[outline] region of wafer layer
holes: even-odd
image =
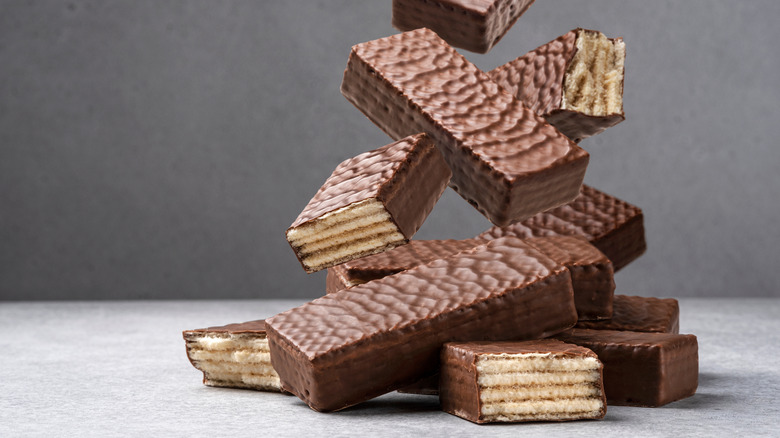
[[[262,390],[281,391],[279,377],[271,365],[270,352],[263,321],[252,321],[246,323],[195,330],[184,331],[183,335],[186,343],[187,355],[194,367],[204,373],[203,384],[210,386],[244,388]]]

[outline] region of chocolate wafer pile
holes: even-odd
[[[337,411],[392,391],[438,395],[443,410],[476,423],[603,419],[609,405],[660,406],[694,394],[698,382],[697,337],[678,334],[679,309],[676,300],[615,295],[614,273],[640,256],[646,249],[641,209],[581,183],[590,157],[578,142],[623,121],[624,42],[593,30],[576,29],[492,71],[483,73],[452,46],[486,53],[534,1],[508,0],[461,1],[393,0],[393,25],[406,32],[353,46],[341,86],[342,94],[395,141],[342,162],[285,233],[288,241],[306,272],[328,270],[324,296],[265,320],[184,332],[188,356],[208,385],[290,392],[319,412]],[[469,240],[411,240],[448,185],[493,223],[493,227]]]

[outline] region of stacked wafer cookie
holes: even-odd
[[[394,390],[439,395],[443,410],[477,423],[602,419],[609,403],[657,407],[695,393],[698,370],[696,336],[679,334],[677,301],[615,295],[614,274],[646,251],[641,209],[581,183],[590,157],[578,142],[624,120],[622,105],[625,44],[593,30],[576,29],[491,72],[482,72],[449,44],[488,51],[532,2],[504,0],[476,1],[394,1],[394,25],[409,31],[353,46],[341,86],[342,94],[395,141],[340,163],[285,234],[305,271],[329,270],[323,297],[265,320],[183,332],[192,365],[204,372],[204,384],[291,392],[319,412],[337,411]],[[493,227],[472,239],[431,241],[411,240],[448,185],[492,222]],[[440,11],[422,16],[414,11],[429,10],[432,4]],[[455,33],[444,22],[460,28]]]

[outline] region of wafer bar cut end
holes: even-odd
[[[546,421],[560,421],[603,418],[606,412],[606,404],[602,380],[602,365],[595,354],[588,349],[549,339],[540,341],[487,343],[483,342],[445,344],[442,354],[442,363],[440,395],[443,410],[476,423]]]
[[[621,38],[609,39],[601,32],[581,29],[577,29],[576,51],[568,67],[565,75],[561,109],[576,111],[592,116],[605,116],[623,113],[622,93],[623,89],[625,50],[625,44]]]
[[[434,31],[443,39],[453,46],[479,53],[487,53],[505,34],[535,0],[393,0],[392,11],[392,25],[402,31],[425,27]]]
[[[440,153],[426,134],[417,134],[342,162],[287,231],[286,237],[307,272],[314,272],[353,259],[380,252],[406,243],[419,228],[445,189],[451,174]]]
[[[268,391],[282,391],[279,377],[271,365],[270,353],[263,320],[194,330],[183,331],[188,358],[194,367],[203,372],[203,383],[208,386],[252,389]]]
[[[609,39],[600,32],[578,28],[528,53],[489,72],[489,76],[504,89],[515,96],[567,136],[576,141],[596,134],[624,120],[623,101],[624,65],[626,50],[622,38]]]

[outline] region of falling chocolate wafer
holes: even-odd
[[[446,188],[451,174],[439,151],[425,134],[417,134],[342,162],[334,171],[286,232],[287,239],[306,272],[314,272],[356,258],[376,253],[407,243],[422,224]]]
[[[623,95],[625,44],[621,38],[609,39],[600,32],[578,28],[520,57],[489,72],[491,78],[566,135],[576,141],[599,133],[625,119],[623,108]]]
[[[450,45],[479,53],[487,53],[505,34],[535,0],[393,0],[392,9],[392,25],[403,32],[424,27],[433,30]]]
[[[342,94],[384,131],[396,139],[417,132],[425,132],[431,135],[453,173],[450,186],[496,225],[506,225],[571,201],[579,192],[589,158],[586,152],[507,92],[430,30],[419,29],[353,46],[341,86]]]

